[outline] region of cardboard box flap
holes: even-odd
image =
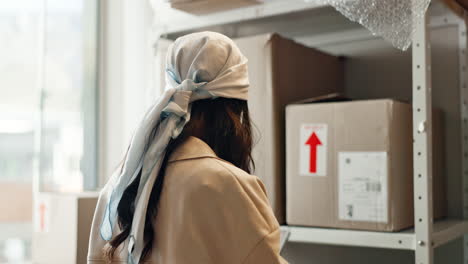
[[[230,10],[235,9],[248,7],[250,6],[262,4],[264,2],[261,0],[207,0],[171,0],[170,3],[172,8],[180,10],[191,14],[198,15],[204,15],[212,13],[221,12]]]
[[[294,104],[302,104],[315,103],[334,102],[336,102],[348,101],[352,100],[346,97],[341,93],[330,93],[325,95],[314,97],[308,98],[291,103]]]

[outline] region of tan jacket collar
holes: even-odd
[[[210,147],[210,146],[200,139],[195,137],[191,136],[184,141],[181,145],[177,147],[169,158],[169,162],[173,162],[181,160],[193,159],[205,157],[209,157],[218,158],[214,151]]]

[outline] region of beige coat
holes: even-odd
[[[268,202],[263,184],[258,178],[217,157],[213,150],[203,141],[195,137],[191,137],[174,151],[169,160],[166,172],[164,186],[160,202],[160,209],[155,224],[155,241],[151,256],[145,263],[158,264],[275,264],[286,263],[279,254],[279,240],[280,234],[279,227]],[[101,197],[97,206],[91,232],[88,256],[88,264],[98,264],[104,263],[102,252],[107,243],[99,237],[99,228],[105,206],[106,197]],[[116,251],[116,257],[112,263],[126,263],[126,246],[120,250]]]

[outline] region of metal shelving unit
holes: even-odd
[[[463,179],[463,207],[464,218],[468,219],[468,111],[467,107],[468,99],[466,65],[467,67],[466,49],[467,45],[466,26],[464,20],[453,15],[448,17],[440,16],[431,17],[427,13],[423,23],[417,26],[413,39],[412,52],[412,69],[413,119],[414,157],[414,205],[415,225],[414,229],[393,233],[305,227],[285,226],[281,228],[289,233],[288,242],[295,242],[319,244],[408,250],[415,252],[415,264],[432,264],[434,260],[434,249],[449,242],[468,234],[468,221],[457,219],[449,219],[433,222],[432,201],[432,119],[431,115],[432,103],[432,87],[430,28],[432,24],[445,25],[454,25],[458,26],[459,41],[458,45],[460,102],[461,120],[462,163]],[[311,9],[324,8],[324,4],[317,0],[305,1],[282,1],[274,0],[261,5],[204,16],[197,16],[186,14],[169,8],[159,12],[164,15],[161,19],[164,34],[173,34],[213,26],[236,23]],[[468,240],[465,236],[464,245],[464,263],[468,263]],[[356,37],[348,35],[341,38],[345,40]]]

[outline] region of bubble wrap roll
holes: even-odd
[[[424,15],[430,3],[430,0],[322,0],[326,3],[332,6],[338,11],[351,20],[360,23],[374,34],[381,36],[398,49],[405,50],[410,46],[413,34],[417,24],[423,22]]]

